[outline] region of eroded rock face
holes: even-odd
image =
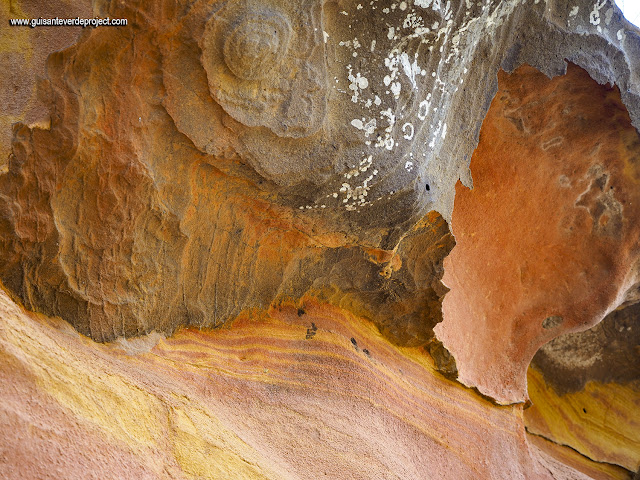
[[[341,298],[355,290],[365,312],[400,342],[419,343],[430,337],[432,326],[439,318],[441,262],[453,244],[442,221],[427,212],[438,210],[445,220],[450,219],[455,181],[471,184],[467,163],[496,84],[495,74],[500,66],[510,69],[526,61],[548,73],[564,72],[563,56],[583,66],[598,80],[615,80],[633,120],[637,121],[637,32],[621,21],[619,11],[608,5],[574,7],[515,2],[488,2],[485,6],[454,2],[401,2],[390,6],[352,2],[167,1],[152,5],[141,2],[96,2],[96,15],[129,18],[128,28],[99,28],[87,33],[76,46],[49,58],[49,82],[41,97],[52,105],[51,129],[17,127],[8,172],[0,178],[2,282],[29,308],[61,316],[95,339],[104,340],[156,330],[170,332],[181,324],[216,326],[245,309],[264,306],[321,287]],[[410,271],[411,258],[402,256],[416,240],[431,252]],[[431,244],[415,239],[416,228],[425,230]],[[607,199],[584,199],[613,209]],[[372,248],[385,262],[367,259]]]
[[[533,405],[525,411],[525,420],[528,431],[552,440],[557,443],[568,445],[594,460],[620,465],[635,473],[640,467],[640,418],[636,413],[640,408],[640,303],[618,309],[607,316],[601,323],[586,331],[562,335],[542,347],[535,356],[528,372],[528,390]]]
[[[586,331],[563,335],[544,345],[536,354],[531,365],[542,372],[546,383],[561,395],[582,390],[588,382],[630,384],[640,379],[640,304],[635,304],[624,308],[618,309],[607,316],[601,323]]]
[[[452,228],[457,244],[445,263],[444,283],[451,289],[443,303],[444,321],[435,328],[438,337],[455,357],[460,380],[505,404],[526,399],[526,369],[538,348],[560,334],[592,327],[626,299],[637,295],[640,225],[640,135],[631,124],[615,88],[598,85],[581,69],[572,65],[565,76],[550,79],[526,66],[509,75],[500,75],[501,87],[484,122],[480,143],[471,162],[474,190],[458,185]]]
[[[0,456],[0,472],[7,477],[86,478],[88,471],[107,471],[140,478],[192,478],[238,475],[254,478],[352,477],[357,478],[574,478],[628,477],[628,471],[614,466],[596,466],[559,448],[527,443],[521,405],[499,407],[439,375],[454,378],[503,404],[526,400],[526,367],[538,347],[562,334],[590,327],[618,306],[639,301],[640,159],[640,38],[611,2],[416,0],[394,2],[247,0],[93,1],[95,15],[129,19],[128,27],[87,30],[72,48],[50,55],[38,99],[49,108],[50,119],[31,126],[24,96],[8,96],[8,112],[16,118],[9,162],[0,166],[0,280],[14,300],[49,317],[26,313],[0,293],[0,376],[0,421],[13,454]],[[613,410],[602,382],[580,384],[600,371],[586,370],[552,394],[537,369],[529,377],[541,400],[527,414],[529,429],[596,459],[635,469],[629,412],[638,402],[633,364],[619,374]],[[606,413],[593,423],[600,439],[571,415],[569,428],[552,415],[589,400],[588,409]],[[541,352],[548,366],[575,357],[564,339],[557,339]],[[23,91],[34,83],[11,72],[9,87]],[[23,61],[13,50],[0,59],[11,66]],[[623,353],[632,358],[637,347],[629,343]]]
[[[12,125],[18,123],[48,125],[48,100],[37,97],[39,80],[46,76],[45,67],[46,60],[49,54],[68,47],[76,41],[83,30],[76,27],[35,28],[9,26],[10,19],[24,17],[28,18],[83,17],[91,17],[91,0],[78,0],[70,2],[28,0],[4,2],[0,5],[0,23],[3,27],[0,33],[0,116],[0,172],[4,173],[7,168],[8,158],[11,153],[12,133]]]

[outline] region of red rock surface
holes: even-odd
[[[566,75],[550,79],[529,67],[522,67],[510,75],[503,73],[499,76],[500,87],[483,124],[480,141],[472,159],[473,190],[458,184],[451,228],[457,244],[446,260],[444,282],[451,290],[443,300],[443,322],[436,327],[436,335],[455,357],[460,381],[503,403],[526,401],[526,369],[539,347],[560,334],[592,327],[623,302],[638,281],[640,217],[640,135],[631,124],[616,88],[595,83],[581,68],[570,66]]]

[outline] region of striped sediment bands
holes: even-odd
[[[437,373],[430,358],[422,348],[398,348],[387,341],[370,322],[307,297],[301,303],[240,315],[232,324],[213,330],[184,329],[167,339],[157,336],[100,345],[76,333],[63,321],[23,312],[2,293],[0,307],[5,329],[0,330],[0,380],[12,386],[0,392],[0,423],[7,443],[19,454],[0,465],[0,475],[14,468],[38,478],[82,478],[89,469],[101,468],[132,478],[226,478],[393,478],[551,478],[548,469],[540,464],[538,447],[528,446],[520,406],[498,407]],[[25,398],[31,404],[28,413],[24,409]]]
[[[546,383],[543,375],[536,367],[530,367],[528,374],[529,393],[534,406],[527,410],[524,416],[528,431],[544,437],[562,445],[568,445],[594,460],[623,466],[631,471],[637,471],[640,467],[640,418],[637,413],[640,409],[640,383],[636,381],[623,384],[590,381],[580,390],[561,395]]]

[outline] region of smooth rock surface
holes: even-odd
[[[65,321],[23,312],[1,292],[0,367],[0,425],[4,433],[0,446],[0,477],[10,479],[27,478],[50,479],[122,478],[137,479],[267,478],[280,479],[335,478],[345,479],[390,478],[599,479],[597,466],[581,460],[569,467],[528,444],[524,429],[521,406],[498,407],[438,374],[429,355],[420,348],[397,348],[384,339],[371,324],[338,309],[309,300],[301,317],[292,305],[237,318],[230,328],[201,331],[189,328],[138,351],[133,355],[119,344],[97,344],[73,331]]]

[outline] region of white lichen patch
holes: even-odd
[[[338,192],[334,192],[327,196],[335,199],[340,196],[341,204],[349,211],[353,211],[360,207],[372,203],[367,200],[371,186],[371,182],[378,173],[378,169],[374,169],[365,179],[364,175],[372,168],[373,162],[372,155],[368,155],[361,160],[357,166],[355,166],[343,175],[346,180],[350,180],[354,178],[361,178],[362,182],[355,186],[347,181],[343,182]]]
[[[362,90],[368,88],[369,84],[368,79],[363,76],[359,72],[353,75],[353,69],[351,65],[347,65],[348,76],[347,77],[350,83],[348,87],[352,94],[351,99],[352,103],[357,103]]]
[[[613,8],[609,8],[605,13],[605,23],[607,26],[610,25],[611,20],[614,12]]]
[[[367,121],[363,118],[361,119],[354,119],[351,121],[351,125],[359,130],[361,130],[364,132],[365,138],[368,137],[374,133],[377,126],[376,118],[373,118]]]
[[[409,57],[407,53],[403,52],[400,56],[400,62],[402,66],[403,71],[409,80],[413,88],[417,90],[416,75],[420,74],[422,69],[418,66],[417,57],[417,51],[414,57],[413,63],[411,63]]]
[[[407,140],[412,140],[413,138],[415,133],[415,129],[412,123],[406,122],[402,127],[403,137]]]
[[[346,67],[345,76],[336,81],[335,90],[346,93],[350,98],[348,110],[351,133],[362,137],[364,164],[347,166],[339,191],[328,193],[319,204],[331,206],[339,205],[354,211],[376,200],[369,197],[388,198],[393,194],[382,190],[371,195],[369,191],[378,170],[371,174],[372,157],[378,156],[385,166],[401,167],[413,176],[421,177],[427,168],[441,168],[431,164],[439,155],[448,133],[447,108],[456,93],[464,90],[471,67],[469,60],[475,56],[479,38],[493,38],[498,29],[523,2],[531,3],[537,0],[506,0],[502,1],[464,0],[454,13],[451,0],[393,0],[386,2],[372,0],[353,4],[350,13],[365,15],[379,6],[375,16],[387,15],[376,33],[358,29],[363,23],[353,23],[354,31],[345,38],[334,40],[341,49],[339,58],[358,57]],[[608,21],[612,16],[606,8],[600,21],[600,12],[605,0],[595,0],[598,23]],[[580,9],[569,7],[571,17],[577,16]],[[384,64],[382,72],[374,71],[380,63]],[[343,23],[352,21],[350,16]]]
[[[600,11],[606,4],[606,0],[600,0],[602,1],[597,1],[595,2],[593,10],[591,11],[589,16],[589,20],[591,24],[596,26],[600,25]]]

